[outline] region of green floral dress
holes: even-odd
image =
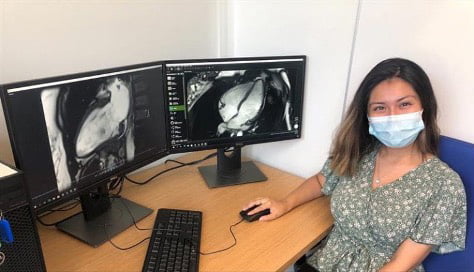
[[[408,238],[419,243],[434,245],[432,252],[445,253],[464,249],[466,228],[466,198],[464,188],[460,177],[442,161],[435,157],[430,158],[392,183],[373,190],[371,186],[377,150],[363,157],[359,165],[358,174],[351,178],[336,176],[330,168],[330,160],[326,161],[321,173],[325,176],[326,181],[322,190],[325,195],[331,195],[331,211],[335,221],[332,231],[307,262],[322,271],[376,271],[389,261],[391,257],[401,243]],[[421,265],[414,271],[425,271]]]

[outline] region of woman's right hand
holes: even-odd
[[[295,207],[319,197],[323,195],[322,191],[325,181],[325,177],[320,173],[319,173],[307,179],[300,185],[282,200],[276,200],[266,197],[257,198],[246,205],[242,210],[245,210],[254,206],[260,205],[248,213],[251,215],[266,209],[270,209],[270,214],[259,218],[260,221],[267,221],[275,219],[285,214]]]
[[[250,215],[254,214],[266,209],[270,209],[270,214],[260,217],[258,221],[268,221],[273,220],[285,214],[291,209],[286,201],[282,200],[275,200],[270,198],[264,197],[260,197],[250,202],[245,206],[244,206],[242,210],[245,210],[254,206],[260,205],[248,213]]]

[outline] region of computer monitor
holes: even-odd
[[[80,196],[83,212],[73,216],[57,224],[58,228],[93,246],[98,246],[114,235],[133,224],[133,219],[139,220],[152,212],[152,210],[123,198],[110,198],[107,183],[113,178],[139,168],[168,154],[165,128],[163,85],[163,63],[155,62],[71,75],[1,85],[2,102],[14,156],[17,167],[23,171],[25,183],[33,209],[40,213]]]
[[[237,58],[169,61],[165,62],[165,99],[167,106],[167,131],[171,153],[176,153],[218,148],[217,165],[198,168],[210,188],[266,180],[265,175],[251,162],[241,162],[240,148],[245,145],[299,138],[301,134],[305,68],[306,56],[286,56],[282,57]],[[234,147],[232,154],[226,154],[229,147]]]

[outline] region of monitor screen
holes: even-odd
[[[176,61],[168,61],[165,65],[165,97],[168,111],[167,118],[169,145],[173,153],[241,145],[297,138],[301,136],[302,111],[304,82],[305,56],[289,56],[283,57],[243,58]]]
[[[37,209],[46,208],[77,196],[82,191],[107,181],[113,176],[134,170],[166,155],[167,149],[165,126],[163,88],[163,68],[161,62],[144,64],[66,76],[2,85],[3,104],[16,164],[23,171],[33,207]]]

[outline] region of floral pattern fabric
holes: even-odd
[[[330,160],[327,160],[321,172],[326,179],[322,192],[326,195],[331,195],[331,211],[334,218],[334,226],[331,232],[325,240],[307,261],[321,271],[376,271],[389,261],[391,257],[401,243],[408,238],[416,242],[433,245],[433,252],[446,253],[464,249],[465,245],[466,225],[466,200],[465,191],[461,180],[457,173],[436,157],[432,157],[393,182],[375,189],[371,188],[377,150],[363,157],[359,164],[357,174],[350,178],[335,175],[330,168]],[[421,264],[414,271],[424,271]]]

